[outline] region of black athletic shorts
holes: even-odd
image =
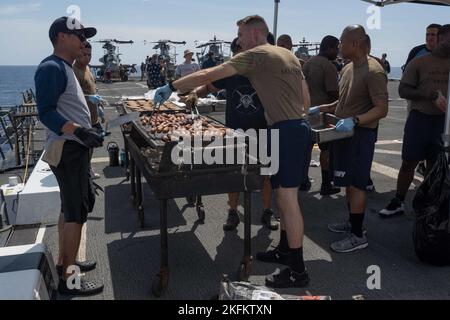
[[[66,141],[63,149],[61,161],[58,167],[50,167],[56,177],[60,189],[60,193],[62,209],[66,223],[70,223],[83,224],[87,222],[87,215],[93,211],[95,200],[95,194],[90,171],[89,149],[78,143],[73,141]]]

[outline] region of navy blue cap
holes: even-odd
[[[83,32],[86,39],[93,38],[97,33],[97,29],[90,27],[86,28],[75,18],[62,17],[55,20],[52,24],[49,30],[49,36],[50,40],[54,40],[60,32],[62,33],[73,34],[79,32]]]

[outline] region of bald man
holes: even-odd
[[[350,215],[349,221],[329,225],[329,230],[336,233],[343,233],[347,234],[346,238],[331,245],[332,250],[339,253],[346,253],[368,248],[368,241],[363,228],[364,217],[366,208],[366,186],[369,179],[374,153],[379,121],[387,116],[388,108],[387,76],[382,66],[373,58],[368,55],[367,35],[363,27],[359,25],[353,25],[346,28],[341,37],[340,49],[343,58],[352,61],[344,67],[339,87],[339,101],[333,104],[319,107],[325,110],[330,107],[336,107],[335,115],[342,119],[337,125],[336,129],[340,132],[349,132],[353,130],[355,135],[351,138],[337,141],[333,145],[334,163],[334,178],[336,186],[345,187]]]
[[[293,46],[293,42],[291,37],[289,35],[285,34],[284,34],[280,36],[277,41],[277,45],[278,47],[282,47],[290,51],[292,51]]]
[[[203,85],[238,74],[248,78],[260,98],[265,110],[265,116],[271,131],[276,131],[279,135],[279,140],[269,141],[269,151],[271,148],[270,144],[279,144],[279,170],[272,176],[271,181],[276,197],[281,219],[282,234],[279,246],[274,250],[258,254],[258,259],[267,262],[283,264],[289,267],[280,272],[276,272],[266,278],[266,285],[273,288],[295,288],[307,286],[310,280],[304,263],[303,252],[304,223],[298,196],[299,187],[307,178],[307,171],[309,166],[308,155],[311,145],[311,129],[306,120],[306,115],[309,105],[305,101],[310,99],[305,91],[306,83],[298,60],[290,51],[268,44],[267,39],[269,32],[267,24],[261,16],[253,15],[239,21],[238,43],[244,51],[234,57],[228,62],[220,66],[198,72],[162,87],[155,94],[155,103],[165,102],[176,90],[186,92]]]

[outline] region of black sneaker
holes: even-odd
[[[279,222],[275,220],[274,213],[272,210],[268,209],[269,210],[265,210],[262,216],[261,223],[265,226],[270,230],[272,231],[276,231],[279,230]]]
[[[405,207],[403,202],[396,197],[392,200],[386,208],[380,211],[380,216],[384,218],[388,218],[400,215],[403,215],[405,212]]]
[[[93,282],[82,279],[81,279],[79,288],[72,289],[68,289],[67,282],[61,278],[59,282],[58,293],[64,296],[90,296],[100,294],[104,289],[104,285],[100,284],[100,285]]]
[[[282,271],[278,270],[273,274],[267,277],[266,278],[266,286],[270,288],[280,289],[289,288],[302,288],[308,286],[310,279],[307,271],[302,273],[298,273],[293,271],[289,268]]]
[[[369,184],[371,185],[366,186],[366,191],[370,193],[374,193],[376,192],[376,188],[374,184]]]
[[[224,231],[232,231],[236,230],[240,222],[240,220],[238,212],[235,210],[230,210],[229,212],[227,221],[223,228]]]
[[[311,190],[312,186],[311,180],[309,178],[308,181],[300,185],[300,191],[310,192],[309,191]]]
[[[338,194],[341,192],[341,189],[337,187],[333,187],[330,183],[329,185],[322,185],[320,193],[321,196],[329,196],[333,195]]]
[[[92,271],[96,269],[97,263],[98,262],[92,261],[88,261],[82,262],[76,261],[75,265],[80,268],[80,272],[84,273]],[[62,276],[63,270],[63,266],[56,265],[56,269],[59,276]]]
[[[187,201],[189,207],[195,207],[196,205],[197,199],[198,198],[194,196],[190,196],[186,198],[186,202]]]
[[[288,264],[288,257],[289,255],[280,251],[279,247],[278,247],[273,250],[272,250],[265,252],[258,253],[256,257],[258,261],[260,261],[266,263],[273,263],[277,264],[286,265]]]

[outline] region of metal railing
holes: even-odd
[[[35,94],[31,88],[22,93],[23,103],[18,106],[0,106],[0,156],[3,161],[3,167],[19,167],[27,163],[34,165],[38,159],[38,155],[36,154],[35,145],[37,141],[35,135],[36,127],[39,121],[37,107],[35,101]]]

